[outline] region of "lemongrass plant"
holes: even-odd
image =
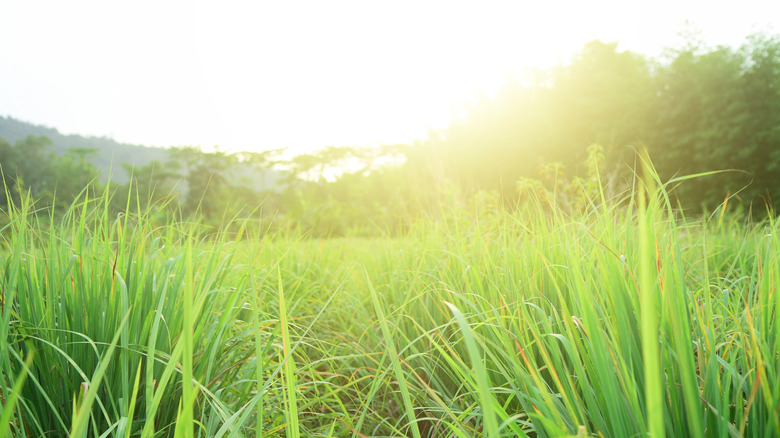
[[[91,200],[87,192],[60,219],[32,213],[33,204],[29,200],[8,212],[8,224],[3,231],[2,266],[2,388],[3,402],[2,418],[9,418],[8,431],[14,436],[184,436],[254,436],[258,430],[292,428],[283,415],[286,408],[275,394],[282,386],[278,377],[285,358],[275,354],[279,315],[277,306],[265,297],[277,291],[263,287],[263,275],[254,275],[243,261],[235,260],[236,243],[220,232],[205,237],[197,224],[171,223],[155,226],[151,212],[109,216],[109,194]],[[237,422],[237,414],[260,403],[268,413],[260,425],[254,415]],[[255,331],[239,313],[248,307]]]
[[[646,162],[646,172],[624,196],[609,200],[602,190],[575,211],[564,211],[548,198],[532,196],[519,210],[450,208],[448,214],[417,223],[404,237],[323,239],[267,235],[248,223],[233,224],[234,233],[204,230],[180,220],[158,224],[144,211],[109,218],[108,195],[81,198],[62,219],[45,219],[28,201],[10,212],[0,251],[2,291],[0,410],[0,433],[22,436],[157,437],[162,436],[462,437],[569,436],[767,437],[780,435],[780,332],[778,328],[780,255],[777,221],[771,215],[760,223],[722,211],[695,219],[673,210],[668,189]]]

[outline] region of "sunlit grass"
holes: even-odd
[[[264,234],[250,223],[236,224],[234,234],[183,222],[156,224],[150,212],[108,217],[107,196],[82,197],[60,221],[33,214],[29,201],[10,212],[0,254],[2,297],[0,415],[10,436],[156,437],[161,436],[402,436],[423,437],[606,436],[774,436],[780,434],[780,334],[776,321],[780,300],[776,290],[780,265],[778,223],[771,218],[757,224],[729,214],[700,218],[673,216],[658,180],[637,181],[633,192],[614,200],[594,199],[577,214],[532,199],[519,211],[453,208],[439,219],[419,222],[402,238],[321,240]]]

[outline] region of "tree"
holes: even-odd
[[[745,127],[743,134],[741,153],[750,156],[748,169],[751,173],[753,182],[745,195],[750,198],[764,197],[767,201],[780,200],[780,36],[774,35],[757,34],[748,38],[748,42],[741,49],[743,60],[743,75],[742,88],[746,109]]]
[[[17,187],[23,190],[28,190],[33,197],[39,197],[44,194],[52,195],[56,181],[55,167],[57,160],[55,153],[51,151],[52,142],[46,137],[39,137],[31,135],[22,140],[18,140],[15,145],[16,157],[16,168],[14,174],[17,183]],[[20,179],[23,183],[19,185]]]
[[[86,188],[91,186],[96,187],[97,178],[100,172],[92,162],[88,161],[88,157],[96,155],[96,150],[92,148],[71,148],[62,156],[57,159],[53,167],[55,182],[55,202],[59,207],[64,208],[70,205],[79,193]]]
[[[13,199],[14,195],[17,191],[15,185],[16,156],[16,152],[14,148],[9,142],[2,138],[0,138],[0,173],[2,173],[2,177],[3,189],[0,193],[0,207],[5,207]]]
[[[570,65],[562,66],[543,72],[535,70],[523,77],[510,76],[494,98],[483,97],[463,107],[466,116],[450,124],[441,137],[433,137],[427,144],[438,151],[449,176],[467,191],[498,188],[507,196],[513,196],[516,180],[534,175],[541,163],[560,162],[574,174],[586,157],[586,148],[593,143],[605,144],[608,153],[620,157],[624,146],[638,143],[637,139],[647,132],[647,120],[652,109],[653,88],[651,64],[644,58],[629,52],[618,52],[617,45],[595,41],[587,44]]]

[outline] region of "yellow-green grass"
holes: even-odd
[[[268,235],[250,223],[234,223],[231,234],[184,222],[157,223],[153,212],[110,217],[107,195],[80,199],[61,220],[34,213],[29,202],[9,212],[0,250],[2,308],[0,334],[2,417],[0,432],[14,436],[163,437],[342,436],[481,437],[548,436],[661,437],[770,437],[780,435],[780,335],[778,328],[780,256],[777,222],[771,218],[757,224],[728,213],[691,219],[672,212],[660,182],[647,179],[620,200],[597,199],[579,214],[536,203],[515,211],[463,210],[451,206],[448,215],[415,224],[406,236],[393,239],[319,239]]]

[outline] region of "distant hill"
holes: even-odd
[[[57,129],[33,124],[7,117],[0,117],[0,138],[4,138],[12,144],[31,135],[48,137],[53,142],[53,150],[61,154],[72,148],[94,148],[97,154],[89,159],[102,171],[101,179],[104,183],[111,175],[111,180],[118,183],[128,182],[129,176],[120,163],[127,163],[136,166],[146,165],[154,161],[166,161],[169,153],[164,148],[122,143],[106,137],[86,137],[79,135],[63,135]]]
[[[100,180],[105,183],[110,178],[112,182],[125,183],[129,180],[129,175],[121,164],[126,163],[135,166],[144,166],[154,161],[163,162],[168,160],[169,154],[166,148],[123,143],[104,137],[86,137],[79,135],[69,135],[61,134],[57,129],[34,124],[22,121],[9,117],[0,116],[0,137],[12,143],[31,135],[48,137],[53,142],[53,150],[61,154],[72,148],[92,148],[96,150],[96,155],[89,157],[89,161],[93,162],[101,172]],[[236,169],[232,176],[236,180],[257,190],[279,190],[282,177],[281,173],[277,171],[258,172],[250,171],[248,167],[240,166],[244,169]]]

